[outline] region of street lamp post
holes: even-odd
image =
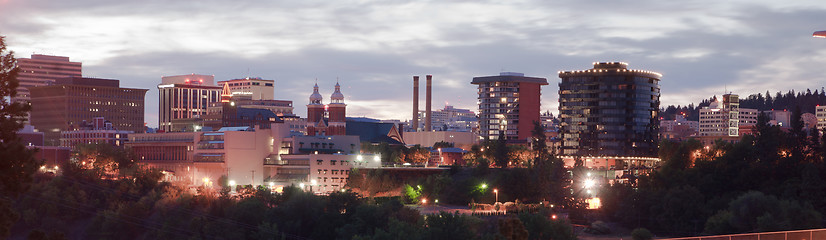
[[[499,203],[498,202],[498,191],[497,189],[493,189],[493,191],[495,194],[495,202]]]

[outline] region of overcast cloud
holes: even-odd
[[[460,108],[476,109],[476,89],[469,83],[474,76],[495,75],[502,71],[522,72],[527,75],[547,78],[551,84],[543,88],[542,110],[557,111],[557,71],[589,69],[593,61],[625,61],[632,68],[661,72],[662,105],[683,105],[723,93],[725,89],[742,95],[789,90],[821,89],[826,83],[822,70],[826,64],[826,40],[811,38],[812,31],[826,30],[826,5],[821,1],[630,1],[366,1],[218,1],[0,0],[0,31],[17,57],[28,57],[33,53],[69,56],[72,61],[82,61],[85,76],[120,79],[121,86],[150,89],[146,97],[146,123],[157,127],[158,84],[161,76],[195,73],[215,75],[216,81],[250,76],[276,80],[276,99],[293,100],[296,114],[304,116],[314,81],[318,81],[326,103],[337,79],[341,82],[348,106],[348,115],[401,120],[410,119],[412,75],[434,74],[434,109],[443,107],[445,102]]]

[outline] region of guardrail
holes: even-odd
[[[674,238],[666,238],[669,240],[819,240],[826,239],[826,229],[811,229],[807,230],[799,230],[791,231],[771,232],[738,234],[723,235],[703,236],[694,237]]]

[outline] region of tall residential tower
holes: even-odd
[[[520,142],[527,141],[531,136],[534,121],[540,121],[540,107],[541,85],[548,85],[546,78],[526,77],[521,73],[504,72],[497,76],[474,77],[471,84],[478,85],[479,122],[480,136],[486,139],[498,139],[501,130],[504,134],[504,138],[512,142]]]
[[[662,74],[648,71],[628,69],[625,62],[595,62],[593,69],[558,72],[561,79],[559,86],[559,108],[561,121],[560,132],[562,140],[561,155],[578,158],[589,157],[600,157],[595,162],[605,158],[606,167],[612,162],[644,158],[653,160],[658,157],[658,140],[660,92],[659,83]]]

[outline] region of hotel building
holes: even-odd
[[[207,108],[210,103],[219,102],[222,88],[214,85],[214,76],[193,74],[189,75],[169,76],[162,77],[162,82],[158,85],[159,95],[159,130],[167,132],[185,131],[187,129],[177,129],[173,127],[173,120],[198,118],[202,115],[207,114]]]

